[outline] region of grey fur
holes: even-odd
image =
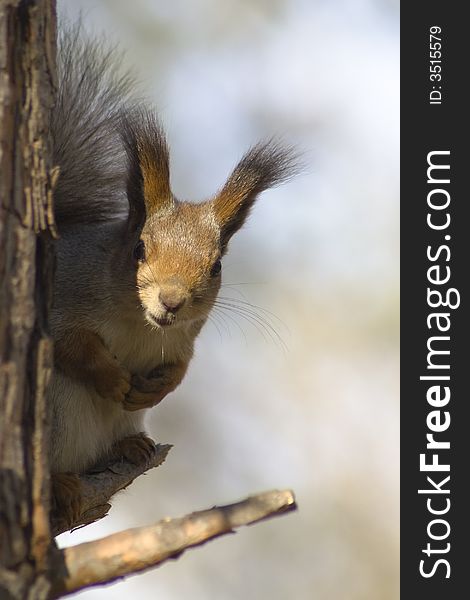
[[[126,211],[125,188],[125,154],[118,132],[118,125],[121,113],[137,103],[133,95],[136,85],[130,71],[122,73],[120,69],[120,56],[116,49],[108,46],[104,41],[92,41],[87,38],[80,25],[61,30],[58,42],[58,94],[51,121],[54,163],[60,166],[59,180],[55,192],[55,212],[59,229],[75,223],[93,223],[107,219],[116,214],[117,207]]]
[[[56,246],[57,263],[51,326],[53,336],[56,340],[62,333],[75,328],[86,328],[100,335],[109,345],[112,341],[106,332],[121,328],[126,336],[139,337],[138,326],[122,317],[130,310],[125,303],[135,296],[135,277],[124,253],[118,252],[125,240],[125,222],[128,210],[126,194],[127,157],[119,131],[122,113],[134,109],[138,102],[134,97],[135,82],[131,74],[120,70],[120,53],[103,41],[89,40],[80,25],[62,27],[58,42],[58,97],[50,119],[54,161],[61,169],[54,195],[55,210],[60,236]],[[55,368],[48,394],[52,410],[51,471],[82,471],[108,452],[113,442],[125,436],[142,431],[143,413],[127,413],[113,402],[102,398],[84,382],[77,383]],[[140,369],[134,364],[134,371],[150,370],[153,364],[146,364]],[[132,309],[138,308],[138,303],[134,302]]]

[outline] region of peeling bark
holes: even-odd
[[[155,453],[150,463],[133,464],[123,459],[116,460],[102,467],[78,476],[81,483],[81,504],[83,511],[78,520],[71,525],[73,529],[92,523],[106,516],[111,508],[110,501],[113,495],[129,486],[137,476],[141,475],[150,469],[160,466],[165,460],[170,449],[171,445],[157,445]],[[53,534],[57,536],[70,528],[64,525],[59,514],[58,518],[53,518],[52,523]]]

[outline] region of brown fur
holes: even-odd
[[[154,148],[147,144],[138,148],[140,166],[142,173],[145,202],[147,210],[147,214],[151,214],[159,210],[166,205],[171,205],[172,201],[169,178],[169,169],[168,158],[165,154],[162,158],[161,154],[156,153]]]
[[[55,341],[54,349],[56,365],[65,373],[77,380],[88,382],[102,397],[106,397],[121,403],[130,389],[130,374],[111,355],[98,335],[84,328],[79,329],[72,329]]]
[[[160,294],[172,295],[179,298],[184,303],[173,318],[176,320],[192,319],[195,310],[199,317],[202,311],[207,314],[216,296],[220,283],[220,278],[211,278],[211,268],[220,255],[219,230],[215,223],[209,205],[199,205],[175,201],[171,210],[152,216],[144,226],[141,236],[147,250],[146,260],[138,267],[137,278],[140,300],[151,312],[160,313],[159,296],[154,292],[157,285]]]
[[[155,406],[168,394],[176,389],[183,379],[186,373],[189,364],[189,360],[162,366],[156,369],[146,377],[142,377],[138,375],[132,376],[132,388],[123,403],[123,408],[128,411],[141,410]]]

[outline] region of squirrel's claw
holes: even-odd
[[[127,411],[134,411],[152,407],[158,404],[171,390],[169,389],[162,389],[158,392],[142,392],[132,387],[128,394],[126,395],[122,404],[123,408]]]
[[[123,404],[123,408],[128,411],[134,411],[152,407],[158,404],[165,396],[176,388],[181,379],[175,376],[175,365],[169,365],[152,372],[150,377],[144,377],[140,375],[133,375],[131,379],[131,389],[126,395]]]
[[[159,393],[170,384],[170,377],[162,372],[153,371],[147,378],[140,375],[132,375],[131,380],[131,388],[143,393]]]
[[[150,461],[156,452],[156,446],[153,440],[143,433],[142,433],[124,438],[115,443],[112,450],[113,455],[123,457],[128,461],[134,464],[139,464]]]

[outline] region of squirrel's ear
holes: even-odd
[[[121,119],[121,135],[127,152],[128,160],[127,192],[129,204],[129,227],[141,227],[145,221],[146,216],[153,214],[172,204],[173,200],[170,185],[169,162],[169,152],[163,130],[155,115],[142,109],[134,111],[131,115],[127,114]]]
[[[301,169],[297,153],[292,147],[285,146],[273,140],[255,145],[247,152],[236,167],[221,190],[211,202],[213,211],[221,230],[221,242],[222,250],[225,251],[229,240],[243,225],[258,195],[267,189],[273,187],[286,181],[297,174]]]

